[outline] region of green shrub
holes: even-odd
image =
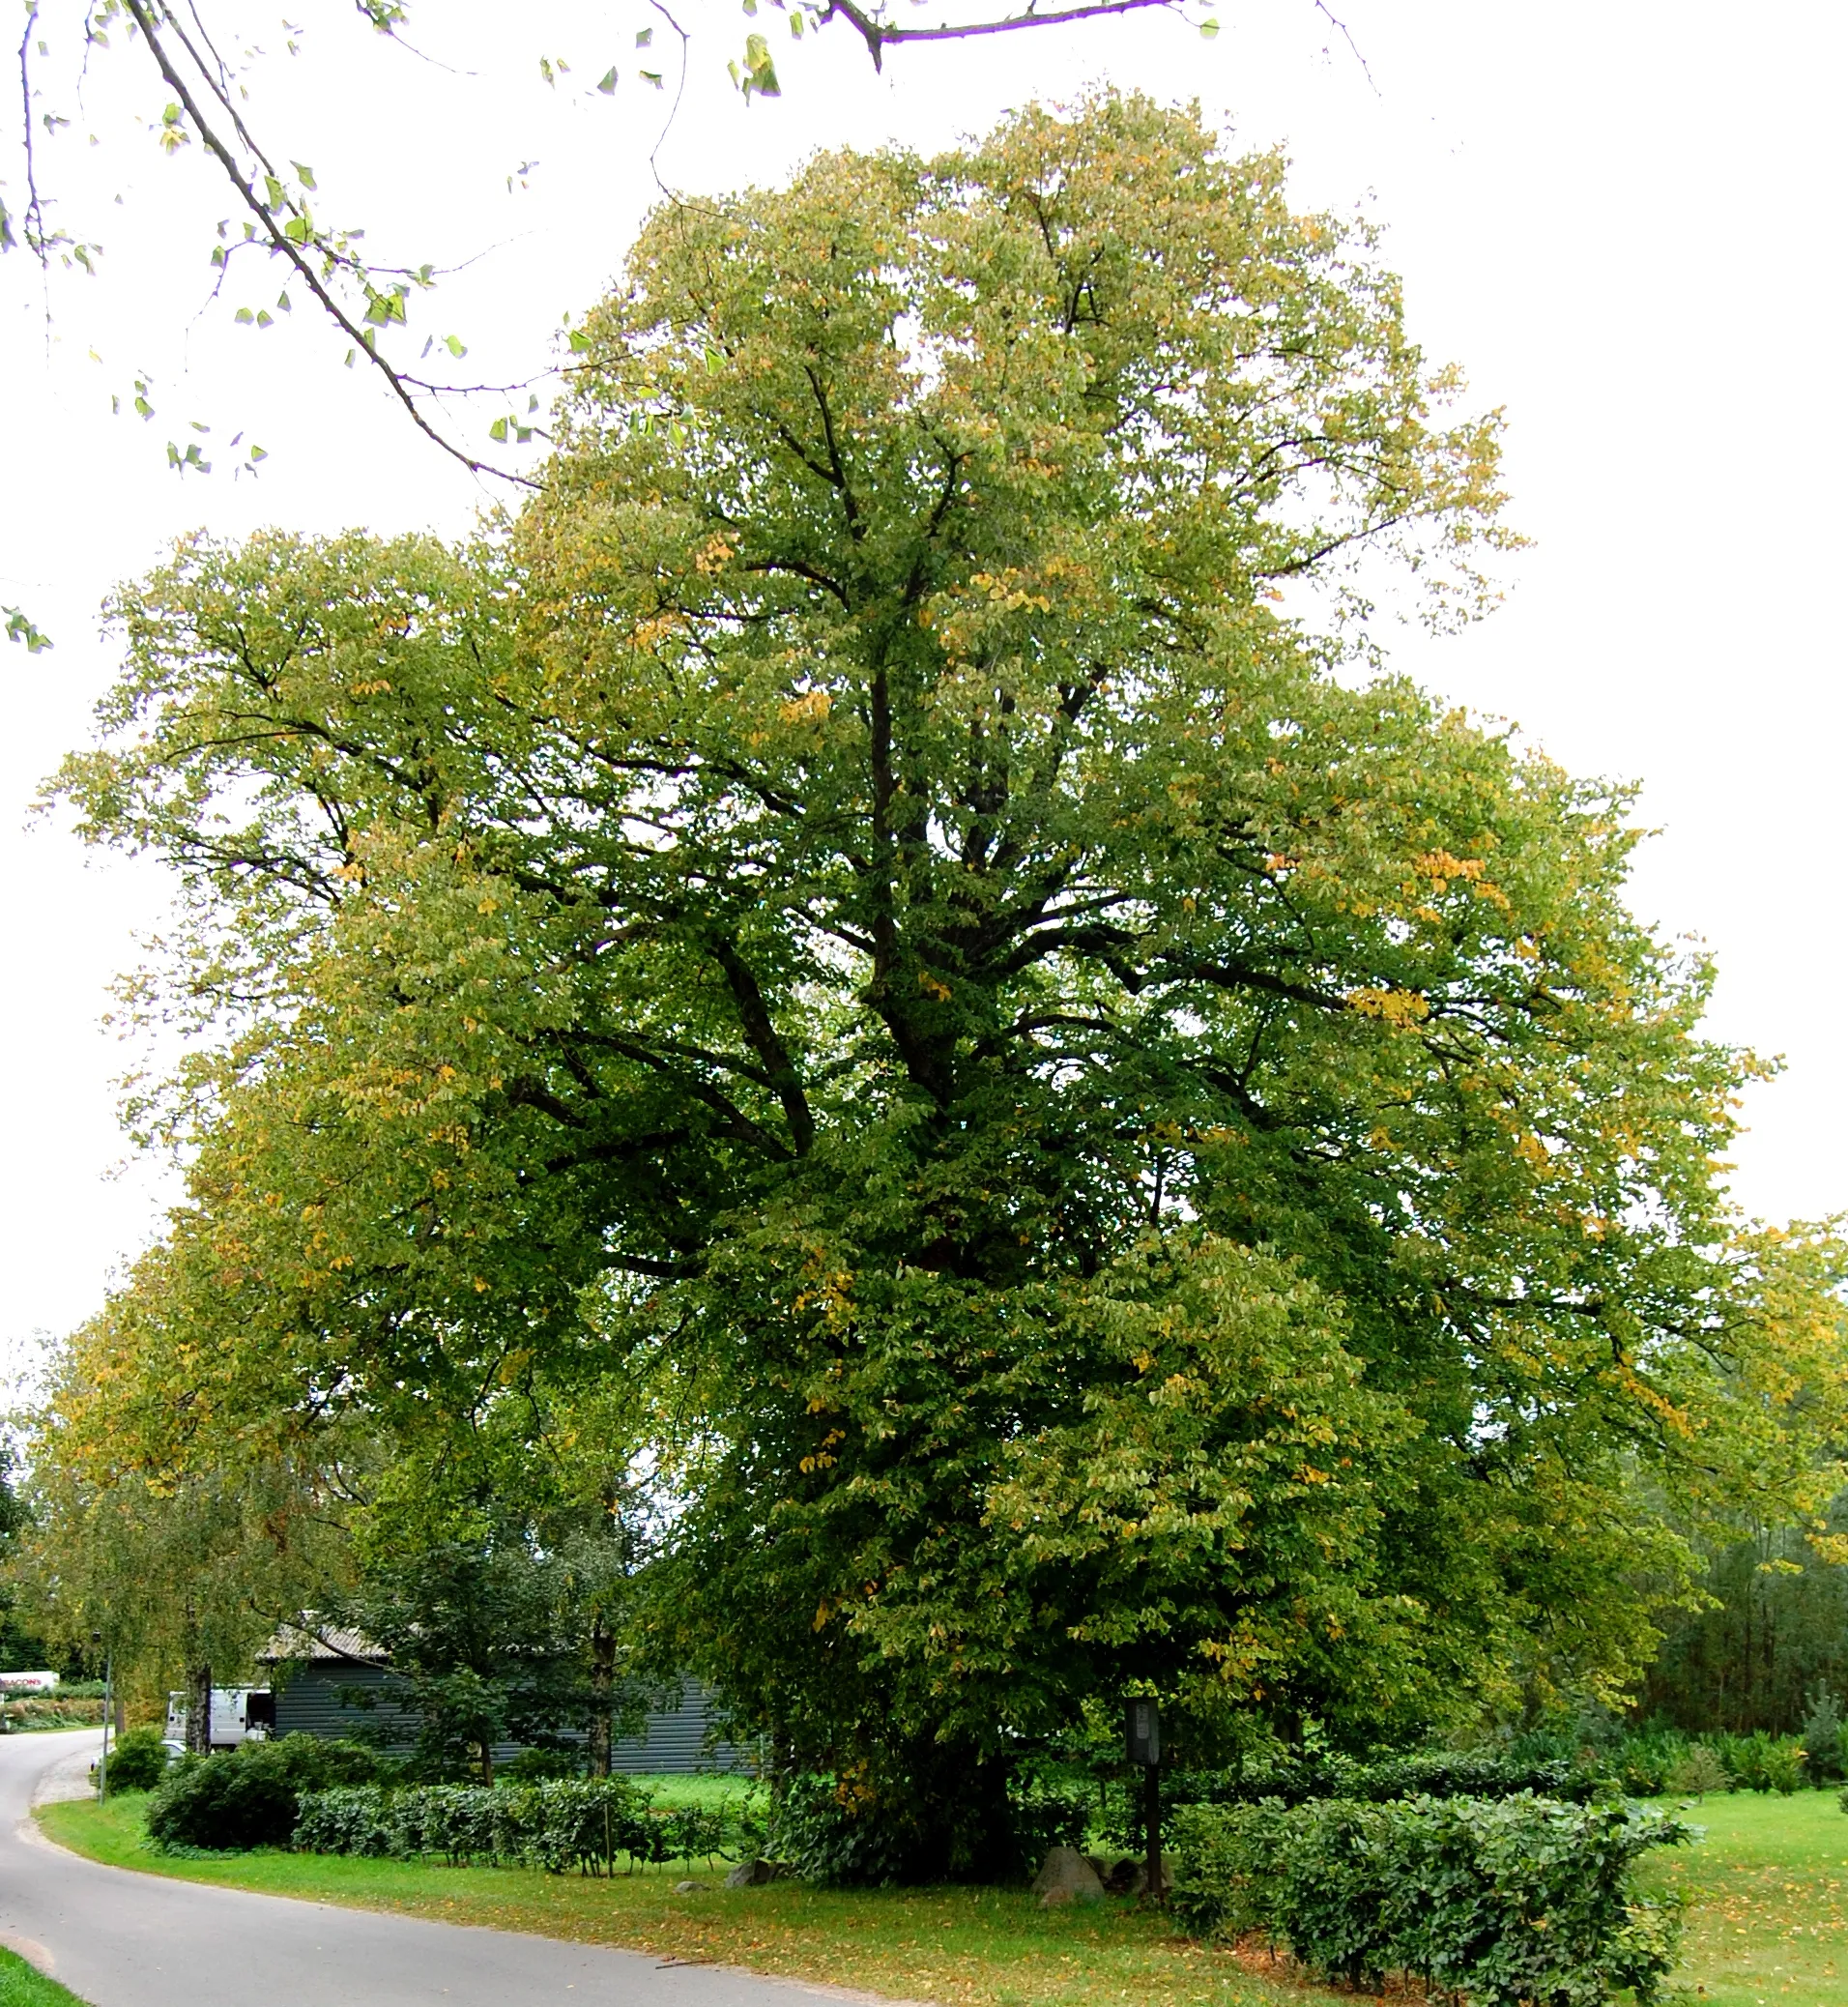
[[[905,1879],[918,1838],[902,1816],[893,1816],[878,1803],[846,1790],[834,1776],[805,1773],[783,1780],[772,1803],[766,1844],[773,1857],[788,1864],[800,1877],[829,1886],[881,1886]]]
[[[602,1779],[567,1778],[482,1786],[347,1787],[303,1793],[293,1838],[303,1851],[413,1858],[436,1854],[454,1864],[476,1861],[528,1864],[550,1871],[611,1872],[621,1856],[636,1864],[734,1855],[742,1843],[753,1846],[761,1830],[740,1798],[733,1807],[688,1804],[654,1807],[648,1793],[621,1776]]]
[[[1843,1775],[1844,1725],[1835,1694],[1824,1684],[1818,1684],[1806,1698],[1807,1712],[1802,1734],[1807,1780],[1819,1784],[1839,1780]]]
[[[101,1725],[103,1718],[103,1702],[100,1696],[94,1698],[58,1689],[49,1693],[25,1695],[7,1701],[1,1710],[8,1730],[52,1730]]]
[[[1804,1777],[1804,1744],[1796,1737],[1776,1737],[1761,1729],[1748,1735],[1718,1735],[1712,1738],[1716,1751],[1739,1788],[1763,1792],[1775,1790],[1787,1793],[1797,1789]]]
[[[1706,1743],[1695,1743],[1669,1772],[1668,1789],[1676,1793],[1703,1797],[1710,1793],[1729,1790],[1732,1787],[1731,1777],[1715,1750]]]
[[[1806,1753],[1801,1741],[1794,1737],[1776,1739],[1767,1757],[1765,1770],[1768,1787],[1784,1795],[1792,1795],[1805,1781]]]
[[[302,1794],[290,1843],[299,1850],[340,1855],[388,1856],[399,1850],[390,1815],[393,1793],[384,1787],[362,1785],[338,1787]]]
[[[1171,1906],[1187,1928],[1213,1936],[1258,1929],[1285,1942],[1311,1969],[1354,1985],[1371,1985],[1394,1970],[1418,1976],[1432,1992],[1465,1992],[1474,2007],[1592,2007],[1628,1987],[1641,2007],[1660,1999],[1680,1928],[1677,1903],[1640,1901],[1631,1887],[1633,1863],[1647,1849],[1694,1836],[1684,1822],[1614,1800],[1579,1806],[1524,1795],[1499,1800],[1416,1798],[1388,1805],[1331,1800],[1298,1806],[1191,1807],[1176,1815],[1172,1829],[1178,1860]]]
[[[298,1789],[281,1766],[260,1755],[242,1753],[185,1759],[155,1793],[148,1814],[148,1832],[159,1847],[231,1850],[287,1846],[297,1814]]]
[[[232,1754],[186,1758],[157,1789],[149,1807],[149,1835],[161,1847],[228,1850],[289,1846],[303,1793],[377,1777],[387,1767],[376,1753],[357,1744],[294,1734],[274,1742],[247,1742]]]
[[[1024,1772],[1010,1779],[1007,1798],[979,1832],[927,1824],[915,1796],[896,1789],[870,1790],[821,1772],[783,1779],[771,1805],[765,1841],[765,1850],[804,1879],[835,1887],[879,1886],[924,1880],[998,1879],[1037,1864],[1052,1846],[1080,1844],[1090,1819],[1093,1798],[1081,1781]]]
[[[1060,1846],[1083,1847],[1091,1818],[1095,1793],[1078,1782],[1029,1777],[1022,1778],[1010,1794],[1010,1808],[1021,1860],[1036,1866],[1051,1848]]]
[[[153,1790],[165,1778],[169,1763],[169,1755],[157,1729],[143,1728],[127,1731],[107,1749],[106,1783],[109,1792]]]
[[[1689,1737],[1675,1730],[1651,1730],[1629,1732],[1601,1754],[1600,1767],[1607,1770],[1628,1796],[1658,1796],[1672,1789],[1670,1779],[1677,1767],[1688,1760],[1690,1748]]]

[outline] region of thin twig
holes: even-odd
[[[124,0],[128,11],[140,30],[161,73],[208,150],[218,162],[275,251],[286,259],[332,321],[379,371],[414,423],[432,443],[474,474],[486,474],[534,490],[541,484],[530,477],[514,474],[474,456],[450,441],[426,418],[400,373],[382,355],[373,336],[355,322],[315,271],[303,247],[286,236],[268,208],[260,200],[236,160],[202,112],[196,95],[176,68],[161,39],[148,0]]]
[[[1326,0],[1314,0],[1315,11],[1322,15],[1335,28],[1346,43],[1375,97],[1381,94],[1365,56],[1344,19],[1333,13]]]
[[[679,200],[679,196],[663,180],[658,169],[657,157],[677,120],[684,91],[688,72],[690,37],[661,0],[650,0],[654,9],[668,23],[680,40],[680,69],[675,96],[666,120],[657,135],[649,157],[650,168],[658,188],[673,200]]]

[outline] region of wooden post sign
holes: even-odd
[[[1150,1901],[1158,1901],[1166,1891],[1162,1870],[1160,1784],[1159,1771],[1162,1750],[1158,1702],[1140,1699],[1128,1701],[1126,1714],[1126,1752],[1128,1762],[1142,1767],[1145,1847],[1145,1891]]]

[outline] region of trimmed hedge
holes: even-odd
[[[1466,1994],[1473,2007],[1601,2007],[1618,1988],[1632,1988],[1639,2007],[1660,2000],[1679,1936],[1682,1906],[1675,1901],[1643,1902],[1631,1887],[1634,1862],[1652,1847],[1685,1843],[1698,1830],[1659,1813],[1609,1799],[1582,1807],[1524,1794],[1499,1800],[1420,1797],[1387,1805],[1339,1800],[1184,1808],[1172,1819],[1177,1868],[1170,1907],[1186,1928],[1208,1937],[1262,1931],[1321,1975],[1372,1990],[1390,1971],[1416,1975],[1430,1989]]]
[[[1176,1771],[1164,1777],[1164,1795],[1170,1803],[1256,1803],[1274,1799],[1292,1805],[1325,1799],[1388,1802],[1410,1796],[1495,1798],[1526,1793],[1584,1803],[1613,1793],[1650,1797],[1689,1788],[1682,1778],[1691,1762],[1708,1779],[1717,1765],[1725,1781],[1701,1788],[1787,1792],[1848,1769],[1848,1731],[1837,1729],[1833,1762],[1818,1721],[1818,1760],[1799,1737],[1712,1731],[1699,1736],[1663,1729],[1632,1730],[1571,1749],[1563,1737],[1536,1733],[1512,1750],[1428,1751],[1364,1760],[1328,1753],[1250,1760],[1223,1771]]]
[[[552,1872],[612,1873],[619,1855],[640,1865],[678,1859],[730,1857],[757,1837],[757,1828],[740,1807],[653,1806],[650,1795],[622,1777],[479,1786],[360,1787],[332,1789],[303,1794],[292,1843],[302,1851],[407,1858],[437,1855],[454,1864],[479,1861],[538,1866]]]
[[[1256,1760],[1221,1772],[1177,1772],[1163,1789],[1175,1803],[1248,1804],[1275,1801],[1289,1805],[1331,1799],[1382,1803],[1416,1796],[1434,1798],[1503,1798],[1527,1793],[1553,1798],[1580,1800],[1599,1794],[1596,1774],[1562,1759],[1527,1759],[1482,1751],[1434,1751],[1363,1760],[1333,1754]]]

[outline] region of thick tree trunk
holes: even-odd
[[[211,1718],[212,1672],[209,1664],[202,1663],[188,1668],[187,1678],[187,1718],[186,1742],[188,1752],[201,1755],[209,1754],[211,1747]]]
[[[608,1777],[612,1761],[615,1639],[600,1616],[593,1621],[591,1643],[591,1679],[592,1701],[588,1738],[588,1751],[591,1773],[598,1777]]]

